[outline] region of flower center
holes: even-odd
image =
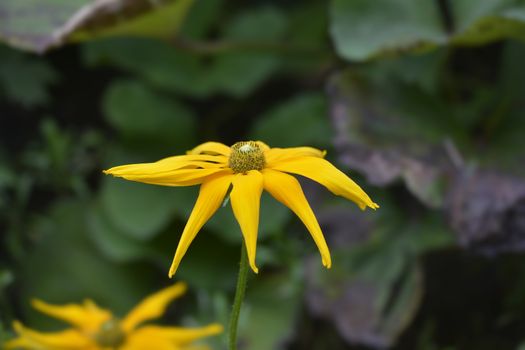
[[[253,141],[245,141],[241,142],[238,142],[231,146],[231,153],[229,159],[229,167],[236,173],[245,173],[251,170],[262,170],[266,163],[263,151],[257,143]]]
[[[99,330],[95,335],[95,340],[97,344],[101,347],[117,348],[123,344],[125,340],[125,334],[121,328],[120,323],[118,319],[112,318],[102,324]]]

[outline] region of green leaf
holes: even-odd
[[[181,36],[185,38],[191,38],[193,39],[204,38],[214,23],[216,21],[224,2],[223,0],[209,0],[205,1],[196,1],[189,11],[186,19],[181,28]]]
[[[155,40],[132,38],[116,38],[87,43],[83,45],[83,58],[88,66],[110,65],[129,71],[155,86],[166,90],[181,93],[187,95],[201,97],[206,96],[214,90],[206,67],[199,56],[178,50],[168,43]]]
[[[87,213],[88,217],[88,228],[90,233],[90,237],[104,255],[116,262],[126,262],[136,260],[147,257],[154,258],[154,254],[152,250],[142,242],[131,235],[121,231],[113,225],[106,217],[100,205],[95,205],[91,211]]]
[[[244,96],[254,90],[279,68],[280,59],[273,46],[278,45],[287,28],[286,18],[283,13],[273,8],[269,7],[240,14],[228,23],[220,40],[221,49],[207,57],[208,52],[201,54],[189,53],[164,42],[150,40],[124,39],[95,42],[84,46],[84,58],[89,65],[111,64],[130,71],[158,87],[171,91],[197,97],[204,97],[220,92],[239,97]],[[201,43],[206,47],[207,43]]]
[[[71,35],[71,39],[75,41],[115,36],[129,36],[152,37],[168,39],[174,36],[178,31],[186,15],[194,0],[171,0],[169,1],[153,3],[150,1],[145,3],[147,9],[144,14],[138,15],[131,13],[125,21],[121,20],[112,25],[108,26],[103,23],[108,21],[107,9],[97,12],[93,15],[92,24],[89,28],[82,27]],[[126,16],[126,8],[122,7],[117,14],[110,14],[113,16]],[[129,1],[131,9],[131,1]]]
[[[40,106],[46,104],[49,100],[48,87],[58,81],[58,73],[42,59],[37,57],[32,57],[0,45],[0,93],[4,95],[9,100],[28,108]]]
[[[83,40],[101,36],[134,35],[162,37],[175,34],[193,0],[175,0],[157,1],[141,0],[137,1],[125,0],[118,1],[118,6],[113,2],[107,2],[83,0],[29,0],[25,1],[7,0],[0,3],[0,38],[15,46],[34,51],[41,52],[45,51],[52,47],[60,45],[69,40]]]
[[[480,45],[497,40],[505,38],[513,38],[525,40],[525,3],[521,0],[494,0],[478,3],[467,0],[457,0],[452,3],[454,26],[455,24],[455,35],[452,39],[452,43],[459,45]]]
[[[419,263],[419,257],[426,252],[450,246],[453,241],[452,235],[444,228],[444,224],[438,216],[428,215],[415,221],[404,216],[389,203],[383,203],[381,216],[377,222],[373,237],[363,244],[349,246],[341,245],[332,250],[334,263],[333,271],[329,274],[316,264],[308,275],[310,285],[307,292],[307,303],[316,314],[333,321],[339,332],[348,342],[365,344],[374,347],[388,347],[393,344],[415,316],[421,300],[423,291],[423,272]]]
[[[226,92],[234,96],[244,96],[254,89],[279,67],[280,61],[279,55],[268,50],[259,50],[255,48],[252,52],[237,50],[219,54],[211,72],[211,79],[215,84],[217,90]],[[267,7],[244,13],[235,18],[226,29],[222,41],[243,44],[263,45],[278,43],[285,33],[287,24],[285,15],[274,7]]]
[[[204,229],[196,237],[182,261],[175,277],[183,280],[196,289],[219,290],[225,290],[230,289],[235,285],[236,273],[238,267],[241,245],[231,245],[219,238],[213,235],[207,235]],[[165,244],[171,246],[170,263],[175,251],[178,237],[170,233]],[[166,266],[167,273],[169,266]]]
[[[289,147],[305,145],[323,147],[327,147],[332,139],[332,129],[328,117],[328,110],[326,100],[322,94],[311,93],[297,96],[272,109],[256,120],[252,133],[254,139],[262,140],[274,147]]]
[[[446,42],[446,37],[441,20],[437,1],[400,0],[379,0],[375,1],[361,0],[348,1],[344,0],[334,0],[331,5],[331,31],[335,44],[337,52],[343,57],[350,60],[365,60],[383,53],[411,50],[425,50]]]
[[[451,45],[460,46],[480,45],[507,38],[525,39],[525,3],[521,0],[495,0],[480,2],[468,0],[460,0],[447,2],[451,16],[450,30],[445,29],[443,15],[436,1],[399,0],[392,1],[386,0],[374,1],[358,0],[354,1],[336,0],[331,5],[332,20],[331,31],[338,53],[346,59],[359,61],[390,53],[426,51],[437,46]]]
[[[196,118],[191,111],[175,99],[159,94],[137,81],[116,81],[110,87],[106,93],[103,104],[106,116],[111,125],[121,133],[123,137],[144,143],[148,147],[152,145],[161,146],[167,151],[184,150],[192,147],[195,139],[196,127]]]
[[[174,204],[177,200],[176,193],[176,189],[132,182],[119,179],[113,179],[108,177],[104,179],[101,191],[101,204],[108,219],[115,227],[123,233],[139,240],[148,240],[158,234],[161,230],[167,226],[174,214]]]
[[[132,307],[136,301],[151,290],[152,280],[147,272],[137,266],[124,266],[115,264],[98,253],[88,238],[85,213],[88,209],[85,203],[74,201],[65,201],[56,203],[48,214],[39,218],[31,227],[32,246],[30,254],[27,255],[19,266],[16,274],[21,293],[19,299],[25,313],[28,324],[35,328],[49,329],[52,319],[38,313],[30,308],[30,299],[39,298],[52,303],[82,302],[85,298],[91,298],[101,305],[115,311],[120,316]]]
[[[248,292],[245,305],[245,312],[240,322],[244,321],[240,326],[240,339],[247,344],[247,348],[255,350],[278,349],[284,340],[292,335],[301,298],[297,286],[299,282],[292,277],[289,273],[279,273],[255,279],[248,284]]]

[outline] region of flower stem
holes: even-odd
[[[247,254],[244,245],[242,245],[241,250],[241,256],[240,265],[237,283],[235,296],[229,323],[229,350],[237,350],[237,334],[238,322],[242,303],[244,298],[246,287],[247,282],[248,262]]]

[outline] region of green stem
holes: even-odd
[[[237,334],[238,322],[242,303],[244,298],[246,287],[247,282],[248,264],[248,260],[246,250],[243,244],[241,250],[241,256],[240,265],[237,283],[235,296],[229,323],[229,350],[237,350]]]

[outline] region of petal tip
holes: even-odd
[[[325,268],[330,269],[332,265],[331,258],[329,257],[327,258],[323,257],[322,259],[322,263]]]
[[[223,332],[224,331],[224,327],[220,324],[216,323],[217,324],[212,324],[208,326],[209,333],[212,334],[218,334]]]

